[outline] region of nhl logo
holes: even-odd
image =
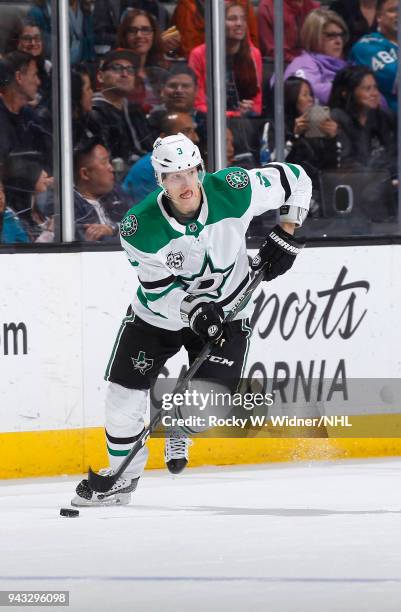
[[[188,226],[189,231],[193,233],[197,231],[198,227],[197,229],[197,224],[195,223],[190,223]]]
[[[121,236],[125,237],[129,237],[135,234],[138,228],[138,222],[136,216],[132,214],[131,214],[126,217],[122,221],[120,226],[120,230]]]
[[[235,189],[242,189],[246,188],[249,183],[249,178],[246,172],[241,170],[237,170],[231,172],[226,175],[226,180],[230,186]]]

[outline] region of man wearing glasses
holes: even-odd
[[[127,100],[128,95],[134,90],[136,58],[131,52],[124,50],[115,50],[105,56],[98,70],[97,77],[101,90],[94,95],[91,116],[93,120],[99,127],[98,135],[111,154],[111,159],[123,162],[125,171],[136,161],[152,149],[152,138],[146,117],[142,110]]]

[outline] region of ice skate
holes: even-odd
[[[165,438],[165,460],[168,470],[173,474],[178,474],[182,472],[188,463],[189,457],[189,447],[192,443],[192,440],[184,436],[173,436]]]
[[[121,505],[129,505],[131,498],[131,493],[136,489],[139,479],[119,478],[110,490],[104,493],[95,492],[90,487],[87,479],[83,479],[76,488],[76,495],[71,501],[71,506],[98,506]],[[113,474],[112,468],[104,468],[99,471],[100,474],[109,476]]]

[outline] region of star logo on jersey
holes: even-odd
[[[166,265],[171,269],[173,268],[178,270],[182,270],[182,268],[184,260],[184,256],[182,252],[177,252],[175,253],[171,252],[167,254],[166,259]]]
[[[208,254],[206,254],[201,268],[198,273],[188,277],[180,276],[179,279],[187,293],[194,295],[200,295],[212,298],[217,298],[221,297],[223,288],[234,267],[234,263],[226,268],[222,269],[215,267],[212,260]]]
[[[230,186],[235,189],[243,189],[247,187],[249,183],[249,178],[246,172],[241,170],[234,170],[236,171],[229,172],[226,176],[226,180]]]
[[[135,234],[138,228],[138,222],[136,216],[131,214],[124,218],[120,225],[120,230],[121,236],[125,237],[129,237]]]
[[[132,357],[131,358],[134,368],[134,370],[138,370],[144,376],[146,372],[152,368],[154,361],[155,360],[146,358],[146,356],[145,351],[139,351],[137,359]]]

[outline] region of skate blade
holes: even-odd
[[[117,496],[110,497],[103,500],[87,500],[79,496],[74,497],[71,501],[71,505],[75,507],[100,507],[104,506],[127,505],[131,502],[131,496],[128,492],[127,494],[120,494],[117,498]]]

